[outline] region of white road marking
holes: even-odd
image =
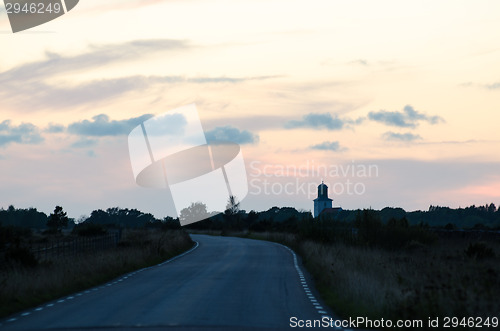
[[[294,251],[285,245],[279,244],[278,245],[282,246],[288,250],[292,255],[293,256],[294,266],[298,274],[300,281],[300,282],[304,289],[305,294],[307,295],[309,299],[316,309],[323,309],[317,302],[317,301],[310,291],[304,276],[298,264],[298,260],[296,255]],[[322,314],[326,314],[326,311],[320,310],[318,310],[318,313]]]

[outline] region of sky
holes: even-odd
[[[430,205],[461,207],[491,203],[500,204],[500,164],[498,124],[500,120],[500,2],[496,1],[299,0],[133,0],[82,0],[74,9],[56,20],[13,35],[4,7],[0,4],[0,207],[36,208],[49,214],[59,204],[75,219],[107,207],[136,208],[159,217],[176,215],[170,191],[137,186],[132,171],[127,142],[129,132],[146,119],[184,105],[196,104],[205,134],[222,136],[240,144],[247,170],[249,193],[241,202],[242,209],[261,211],[276,206],[312,210],[317,185],[323,180],[329,186],[334,205],[345,209],[399,207],[410,210],[427,210]]]

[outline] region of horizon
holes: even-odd
[[[402,209],[405,213],[424,212],[430,212],[431,207],[438,208],[448,208],[452,210],[463,210],[474,207],[477,208],[487,207],[493,204],[496,209],[495,213],[500,210],[500,205],[498,206],[493,202],[477,205],[474,204],[465,206],[460,206],[455,208],[447,206],[435,205],[430,205],[426,210],[407,210],[401,207],[395,206],[386,206],[379,209],[375,209],[370,207],[364,208],[345,209],[340,206],[333,206],[333,208],[340,207],[344,211],[361,211],[366,210],[377,211],[381,211],[385,209]],[[300,213],[307,212],[313,214],[313,209],[309,210],[298,208],[291,206],[272,206],[265,210],[258,210],[250,209],[252,210],[240,209],[240,212],[247,214],[253,211],[254,212],[259,213],[266,212],[274,208],[284,209],[285,208],[291,208]],[[19,208],[13,205],[9,205],[7,208],[0,207],[0,210],[7,211],[11,206],[18,210],[28,210],[32,208],[49,216],[54,211],[48,212],[39,210],[35,207],[21,207]],[[110,206],[102,209],[94,209],[86,215],[79,215],[89,217],[93,211],[101,210],[105,211],[112,208],[125,209],[136,209],[118,206]],[[174,217],[167,215],[160,217],[153,215],[157,220],[161,220],[170,217],[174,219],[178,219],[178,217]],[[213,217],[224,213],[224,211],[213,211],[209,217]],[[72,219],[76,225],[79,218],[68,215],[69,219]],[[144,214],[148,213],[141,210],[137,210]],[[60,206],[64,209],[64,206]]]

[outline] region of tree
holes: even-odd
[[[206,219],[210,216],[207,210],[206,205],[201,202],[194,202],[188,207],[181,210],[179,218],[181,225],[185,225]]]
[[[242,230],[243,226],[242,222],[240,222],[240,203],[235,196],[231,195],[230,197],[229,195],[227,206],[226,204],[226,209],[223,216],[226,222],[226,223],[229,227],[230,228],[234,230]]]
[[[53,213],[49,215],[49,217],[47,221],[47,227],[53,232],[60,232],[62,228],[65,228],[68,224],[69,218],[68,220],[67,214],[68,213],[64,212],[62,207],[60,206],[56,206]]]
[[[235,215],[239,213],[240,209],[240,203],[234,195],[231,195],[228,200],[226,207],[225,215]]]
[[[249,227],[253,224],[257,222],[259,217],[257,213],[253,210],[251,210],[248,214],[245,220],[247,226]]]

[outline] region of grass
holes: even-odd
[[[57,259],[47,262],[43,262],[32,268],[22,267],[18,265],[11,265],[0,271],[0,316],[5,316],[75,292],[95,286],[115,278],[125,273],[159,263],[192,247],[193,243],[185,231],[178,230],[162,231],[145,229],[143,230],[125,230],[122,239],[116,248],[85,254],[75,258]]]

